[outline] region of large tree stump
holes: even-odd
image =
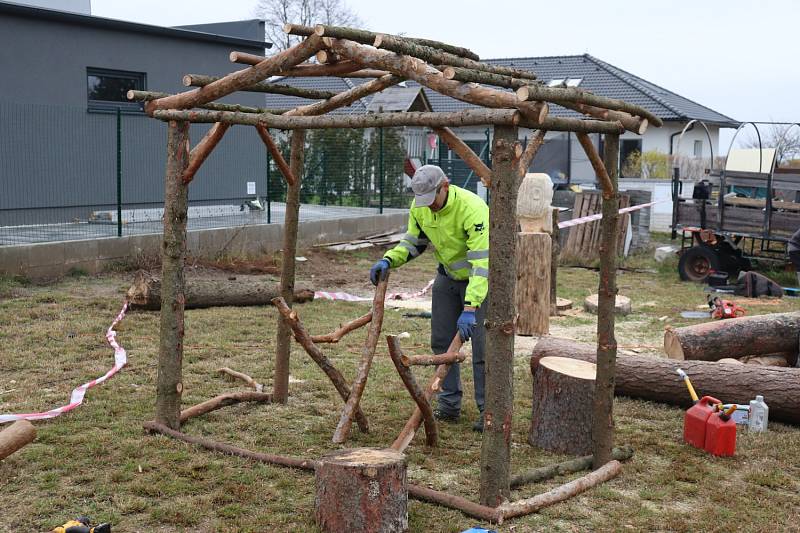
[[[400,532],[408,530],[407,502],[407,483],[405,455],[392,449],[357,448],[335,451],[320,459],[315,467],[316,487],[315,516],[318,525],[322,531],[339,533],[376,532]]]
[[[664,338],[664,349],[667,356],[673,359],[684,359],[714,361],[727,357],[736,358],[745,356],[797,351],[800,331],[800,312],[761,315],[709,322],[685,327],[667,329]]]
[[[575,455],[586,455],[592,453],[592,410],[596,370],[595,364],[577,360],[559,357],[545,357],[540,360],[533,377],[533,402],[531,426],[528,440],[530,444],[550,451]]]
[[[551,237],[545,233],[517,233],[517,277],[515,299],[518,316],[517,327],[517,335],[544,335],[549,334],[551,257]]]
[[[36,436],[36,429],[28,420],[18,420],[0,432],[0,461],[28,444],[34,440]]]

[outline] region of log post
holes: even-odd
[[[189,123],[170,121],[168,127],[167,162],[165,181],[165,198],[163,224],[160,331],[159,356],[156,395],[156,421],[173,429],[180,429],[180,407],[183,388],[182,379],[182,367],[185,293],[184,262],[186,250],[186,230],[188,211],[188,185],[182,181],[189,159]]]
[[[420,410],[424,418],[424,424],[426,435],[426,443],[430,446],[436,446],[438,437],[438,430],[431,406],[416,382],[412,372],[404,361],[405,357],[402,352],[398,338],[392,334],[386,336],[390,356],[397,371],[410,394]]]
[[[4,459],[28,444],[34,440],[36,436],[36,429],[28,420],[18,420],[0,432],[0,460]]]
[[[315,519],[322,532],[339,533],[387,533],[404,532],[408,530],[406,461],[402,453],[389,449],[356,448],[334,451],[321,458],[315,465],[316,495],[315,502]]]
[[[281,268],[281,296],[290,308],[293,301],[295,277],[295,259],[297,247],[297,236],[299,216],[299,196],[304,166],[305,130],[294,130],[291,137],[290,172],[297,180],[295,184],[287,186]],[[276,355],[273,385],[274,402],[279,403],[286,403],[288,399],[288,389],[290,366],[290,355],[291,329],[279,313],[277,326]]]
[[[559,221],[559,212],[558,208],[553,208],[552,215],[551,247],[550,276],[550,316],[558,316],[557,293],[557,276],[560,253],[561,246],[559,241],[560,237],[560,230],[558,225]]]
[[[384,311],[384,304],[388,281],[388,271],[385,271],[384,277],[378,281],[373,300],[372,317],[362,351],[362,355],[357,374],[352,386],[350,395],[346,402],[332,439],[334,443],[340,444],[344,442],[349,434],[354,413],[359,407],[360,401],[364,391],[382,326]]]
[[[550,296],[551,254],[551,237],[544,232],[517,233],[517,281],[515,295],[515,302],[518,315],[517,334],[522,335],[545,335],[549,333],[549,319],[551,308]]]
[[[606,176],[598,175],[599,182],[604,185],[602,208],[600,258],[600,277],[598,294],[597,357],[597,374],[594,401],[594,425],[593,430],[594,452],[593,467],[597,469],[611,461],[614,435],[613,404],[617,347],[615,336],[615,309],[616,297],[617,227],[619,203],[617,186],[618,182],[619,154],[619,135],[605,135],[603,162],[604,168],[596,169]]]
[[[592,405],[595,388],[596,369],[594,364],[578,360],[559,357],[546,357],[540,360],[533,376],[533,395],[531,424],[528,440],[531,445],[550,451],[574,455],[589,455],[593,449],[592,436]]]
[[[486,397],[484,413],[484,433],[481,452],[480,502],[493,508],[510,496],[509,486],[513,396],[513,366],[515,319],[514,298],[516,275],[516,264],[508,259],[516,256],[516,213],[518,186],[517,172],[514,163],[518,134],[516,127],[495,126],[494,131],[492,182],[490,201],[490,233],[492,237],[490,245],[489,300],[486,316]]]

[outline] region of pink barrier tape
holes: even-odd
[[[109,344],[114,350],[114,356],[115,362],[113,367],[104,375],[96,379],[77,387],[72,391],[69,404],[45,412],[33,413],[0,415],[0,424],[23,419],[28,420],[37,420],[53,418],[70,411],[82,404],[87,390],[90,388],[102,383],[112,377],[127,364],[127,355],[125,349],[118,344],[116,340],[116,332],[114,328],[125,316],[129,303],[125,301],[121,310],[107,330],[106,335],[106,339]]]
[[[338,292],[316,291],[314,294],[314,299],[322,299],[348,301],[354,302],[361,301],[372,301],[373,297],[362,297],[343,292]],[[411,293],[403,292],[387,294],[386,299],[389,300],[405,300],[420,297],[429,291],[433,285],[434,281],[432,278],[424,288],[419,291]]]
[[[570,227],[593,221],[602,219],[602,213],[598,213],[558,223],[559,229]],[[660,203],[669,201],[671,200],[662,200],[624,208],[619,210],[619,213],[622,214],[641,209]]]

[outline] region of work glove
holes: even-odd
[[[370,280],[373,285],[377,286],[379,280],[384,278],[390,266],[389,262],[386,258],[382,258],[373,265],[370,270]]]
[[[465,342],[470,339],[476,325],[476,320],[475,311],[471,310],[463,310],[457,321],[457,325],[462,341]]]

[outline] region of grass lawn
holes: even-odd
[[[81,514],[113,525],[113,531],[314,531],[314,479],[309,473],[261,464],[206,451],[164,437],[144,435],[140,423],[153,417],[159,330],[158,312],[131,312],[118,327],[118,340],[128,351],[130,365],[107,383],[90,390],[84,405],[58,419],[36,422],[37,440],[0,463],[0,499],[6,531],[45,531]],[[735,458],[715,458],[681,443],[683,410],[654,403],[620,398],[615,401],[616,442],[634,446],[635,457],[623,465],[623,475],[578,497],[498,527],[499,531],[800,531],[800,429],[771,422],[768,434],[739,434]],[[105,344],[104,333],[120,307],[134,274],[122,271],[93,276],[75,275],[43,286],[12,279],[0,279],[0,413],[42,411],[65,403],[73,387],[103,374],[113,364],[113,351]],[[331,383],[301,348],[293,343],[289,404],[285,405],[236,405],[187,422],[185,432],[256,450],[313,459],[337,447],[330,442],[342,404]],[[187,311],[183,374],[185,407],[244,386],[220,378],[215,369],[228,365],[271,387],[277,313],[273,308],[228,308]],[[626,262],[637,271],[620,271],[619,292],[632,298],[634,313],[618,320],[617,337],[620,346],[654,354],[660,349],[665,325],[680,326],[698,321],[680,318],[680,312],[706,304],[701,286],[679,282],[674,263],[658,265],[641,256]],[[428,449],[419,435],[407,450],[410,481],[477,500],[481,438],[469,428],[478,413],[473,401],[467,400],[459,423],[441,425],[441,447]],[[391,363],[384,343],[380,343],[362,404],[371,426],[370,434],[360,434],[354,424],[348,446],[389,446],[414,407]],[[379,250],[361,250],[351,253],[304,252],[310,261],[299,264],[298,279],[316,288],[371,294],[366,273]],[[531,407],[530,349],[520,349],[515,359],[515,414],[512,449],[513,472],[569,458],[532,448],[526,441]],[[365,312],[365,304],[319,301],[297,306],[301,320],[312,334],[326,333]],[[413,500],[409,502],[410,531],[457,532],[475,525],[478,521],[451,510]],[[403,344],[406,353],[428,354],[429,319],[403,317],[403,311],[386,310],[383,333],[410,332]],[[566,267],[559,269],[559,295],[579,303],[598,288],[597,271]],[[323,349],[350,381],[354,376],[366,327]],[[594,342],[596,317],[577,312],[552,320],[552,334]],[[431,253],[393,274],[389,290],[419,289],[433,274]],[[750,314],[800,309],[799,300],[786,298],[780,301],[740,301]],[[574,474],[512,492],[515,499],[532,496],[578,476]],[[470,365],[463,365],[465,399],[473,397]],[[186,276],[212,274],[212,270],[195,265]],[[416,369],[419,382],[425,383],[433,369]]]

